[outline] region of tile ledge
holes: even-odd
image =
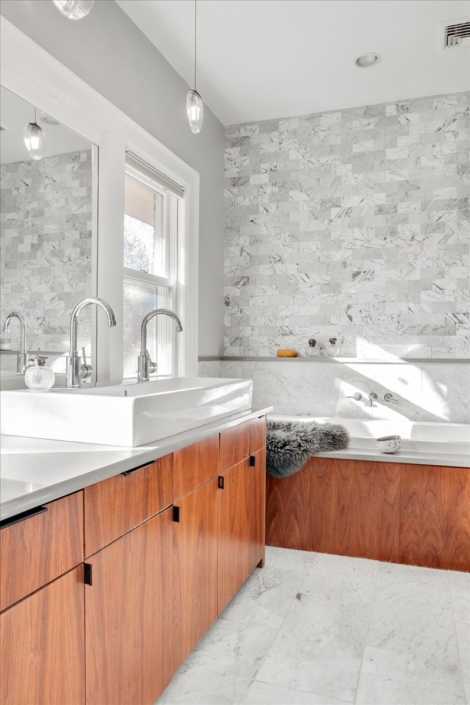
[[[251,361],[255,362],[270,361],[283,362],[330,363],[381,364],[390,364],[429,363],[435,364],[460,363],[470,363],[470,358],[418,358],[420,357],[397,358],[392,360],[379,358],[336,357],[304,357],[300,356],[293,358],[287,358],[256,356],[223,356],[220,358],[212,358],[216,360],[231,362]],[[205,360],[200,358],[200,362]]]

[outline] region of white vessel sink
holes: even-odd
[[[133,382],[92,388],[71,389],[54,389],[47,392],[33,392],[26,389],[1,392],[1,434],[129,447],[143,445],[197,427],[250,408],[252,400],[252,382],[248,380],[211,378],[173,378],[163,380],[140,383]]]

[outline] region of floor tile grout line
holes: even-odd
[[[312,691],[308,691],[297,688],[294,688],[290,686],[284,686],[276,684],[271,683],[257,679],[256,678],[254,682],[287,690],[291,690],[296,692],[305,694],[310,695],[314,695],[325,698],[335,699],[342,702],[346,705],[354,705],[354,701],[349,700],[345,700],[342,698],[336,697],[326,696],[321,693],[319,693]]]
[[[454,601],[451,584],[450,580],[449,571],[445,571],[446,573],[448,590],[449,594],[452,617],[452,621],[453,625],[457,648],[457,651],[459,659],[460,671],[464,698],[466,705],[468,705],[466,687],[464,679],[463,663],[462,652],[459,639],[457,632],[456,621],[456,617],[454,607]]]
[[[377,585],[379,577],[380,564],[377,562],[375,575],[374,580],[373,597],[371,602],[371,606],[367,628],[364,641],[364,646],[362,650],[361,663],[360,665],[353,703],[356,705],[364,662],[365,650],[367,649],[367,645],[370,628],[371,623],[375,605],[377,596]]]
[[[285,622],[288,616],[295,605],[296,595],[292,599],[292,605],[290,606],[277,630],[272,630],[273,632],[275,631],[276,633],[272,642],[264,657],[261,661],[252,680],[249,685],[247,690],[240,705],[244,705],[250,689],[252,685],[256,680],[257,675],[261,669],[269,654],[277,637]],[[304,576],[300,585],[299,590],[303,583],[307,576]],[[313,566],[316,561],[316,554],[312,564]],[[307,575],[311,572],[311,568],[309,568]]]

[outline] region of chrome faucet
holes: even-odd
[[[20,313],[13,311],[7,317],[4,323],[3,331],[9,331],[11,320],[17,318],[20,325],[20,350],[17,356],[17,375],[24,375],[27,367],[26,335],[26,328],[24,318]]]
[[[369,395],[368,400],[369,398],[369,404],[367,404],[371,407],[373,407],[373,402],[377,400],[377,394],[373,392],[372,391]]]
[[[159,315],[166,315],[172,318],[176,325],[177,332],[181,332],[183,329],[180,319],[175,313],[167,309],[157,309],[148,313],[144,318],[141,325],[141,347],[140,354],[138,358],[138,382],[148,381],[151,374],[156,372],[158,367],[157,363],[153,362],[150,357],[147,347],[147,325],[153,318]]]
[[[92,373],[92,369],[91,365],[87,365],[83,348],[81,359],[77,349],[78,329],[78,316],[84,307],[90,305],[94,305],[98,306],[104,310],[107,316],[108,327],[114,327],[116,322],[113,310],[105,301],[99,298],[90,297],[83,300],[76,305],[71,315],[70,338],[70,348],[69,355],[66,361],[66,388],[80,388],[82,380],[90,377]]]

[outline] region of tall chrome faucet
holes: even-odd
[[[140,354],[138,358],[138,382],[148,381],[151,373],[156,372],[158,365],[151,360],[147,347],[147,326],[150,320],[159,315],[166,315],[173,319],[176,325],[177,332],[181,332],[183,329],[180,319],[175,313],[167,309],[157,309],[148,313],[144,318],[141,325],[141,347]]]
[[[9,330],[11,321],[15,318],[18,319],[20,326],[20,350],[17,356],[17,375],[24,375],[27,367],[26,335],[26,328],[24,318],[20,313],[13,311],[6,318],[3,329],[5,331]]]
[[[80,388],[82,380],[90,377],[92,373],[92,369],[91,365],[87,365],[83,348],[82,360],[77,350],[78,328],[78,317],[83,308],[89,305],[95,305],[103,309],[106,313],[108,326],[113,328],[116,324],[114,312],[107,302],[99,298],[90,297],[83,300],[76,305],[71,315],[70,338],[70,348],[69,355],[66,362],[66,388]]]

